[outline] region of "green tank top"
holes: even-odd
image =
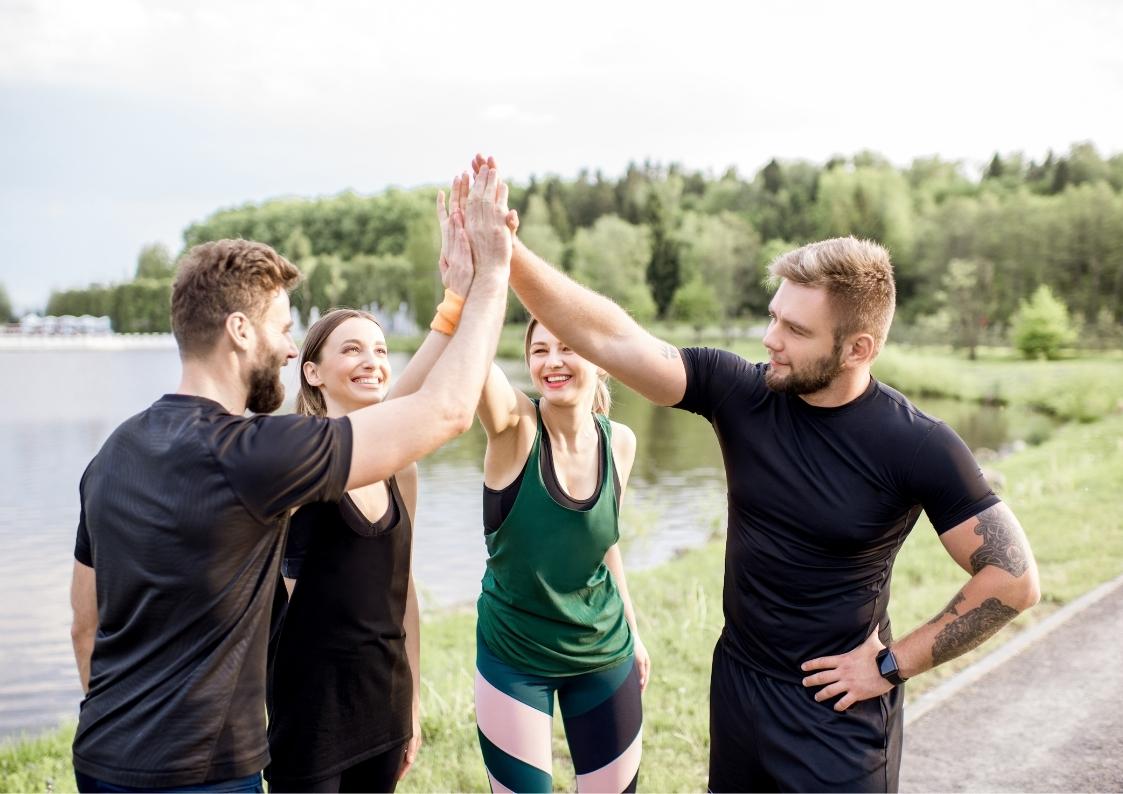
[[[545,428],[536,402],[537,430],[519,490],[510,512],[498,529],[485,536],[489,556],[477,605],[479,634],[490,651],[519,671],[548,676],[575,675],[613,666],[632,652],[632,638],[616,583],[603,561],[606,552],[618,539],[618,506],[614,489],[610,421],[602,415],[594,415],[601,434],[603,473],[595,501],[588,509],[576,510],[559,505],[548,492],[541,473],[541,441]]]

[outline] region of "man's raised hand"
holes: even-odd
[[[489,164],[485,163],[476,171],[474,180],[468,193],[465,212],[465,225],[477,269],[481,272],[485,270],[506,269],[510,264],[513,240],[507,221],[509,210],[507,206],[508,187],[500,178],[492,159]]]

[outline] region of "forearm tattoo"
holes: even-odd
[[[931,620],[929,621],[929,625],[936,624],[946,615],[960,616],[957,610],[958,605],[967,599],[962,592],[958,592],[951,600],[944,609]]]
[[[673,345],[664,342],[660,352],[661,356],[667,359],[673,359],[678,357],[678,352]]]
[[[936,636],[932,649],[934,665],[939,665],[976,647],[994,634],[1007,623],[1017,616],[1018,611],[1000,602],[997,598],[992,597],[984,600],[980,606],[967,612],[950,623]]]
[[[1021,531],[1012,515],[1001,505],[996,505],[980,513],[977,517],[979,524],[974,528],[975,533],[983,538],[983,543],[972,555],[970,559],[972,572],[977,573],[988,565],[996,566],[1016,577],[1022,576],[1028,566],[1028,559]]]

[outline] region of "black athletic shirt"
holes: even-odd
[[[763,673],[794,682],[802,680],[801,662],[852,650],[880,625],[883,643],[891,638],[887,613],[891,568],[900,547],[923,509],[940,534],[998,502],[966,445],[946,424],[919,411],[896,391],[872,379],[866,391],[854,401],[836,408],[813,407],[798,396],[775,393],[764,384],[766,365],[750,363],[730,352],[690,347],[681,351],[687,374],[686,394],[677,407],[699,414],[712,422],[723,452],[728,488],[728,526],[723,604],[726,621],[721,640],[735,658]]]
[[[81,511],[74,557],[95,569],[99,623],[91,663],[90,692],[82,702],[73,755],[76,770],[115,784],[141,788],[187,786],[254,774],[268,763],[264,704],[267,636],[289,510],[305,502],[341,498],[349,472],[352,439],[350,422],[295,416],[232,416],[217,402],[196,396],[167,395],[117,428],[88,466],[80,485]]]
[[[293,515],[284,563],[284,573],[297,581],[285,615],[273,667],[269,779],[283,779],[287,784],[314,783],[406,742],[410,739],[413,684],[406,649],[405,615],[410,565],[412,527],[395,478],[391,478],[389,508],[379,520],[371,524],[347,494],[339,502],[306,504]]]

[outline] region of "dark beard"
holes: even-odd
[[[271,413],[281,406],[285,395],[284,386],[280,377],[280,367],[284,365],[286,360],[283,356],[280,360],[274,359],[263,365],[255,368],[250,374],[249,391],[247,399],[247,407],[252,413],[266,414]]]
[[[841,346],[837,344],[831,353],[812,363],[805,371],[799,372],[794,371],[786,378],[777,378],[770,364],[765,374],[765,384],[772,390],[776,392],[796,395],[811,394],[827,388],[843,369],[840,358]]]

